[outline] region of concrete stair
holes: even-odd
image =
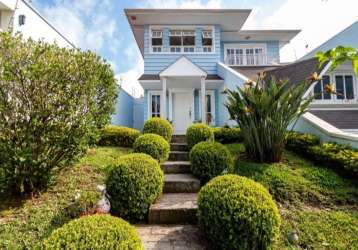
[[[151,205],[148,216],[150,224],[171,224],[192,223],[196,224],[197,199],[197,193],[177,193],[167,194],[165,193],[157,202]]]
[[[190,173],[190,162],[188,161],[167,161],[161,165],[161,167],[165,174],[173,174],[186,173]]]
[[[200,189],[200,181],[190,174],[165,174],[164,179],[164,193],[195,193],[199,191]]]
[[[173,136],[171,146],[171,150],[169,160],[161,165],[161,167],[165,173],[164,178],[164,184],[163,195],[153,204],[150,207],[148,216],[149,224],[196,224],[197,198],[197,193],[200,189],[200,181],[193,176],[190,171],[190,165],[187,146],[185,142],[185,136],[179,135],[181,136]]]

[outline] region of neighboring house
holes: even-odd
[[[62,47],[76,47],[63,35],[49,22],[26,0],[0,0],[0,31],[11,31],[14,33],[21,32],[24,38],[31,38],[35,40],[43,39],[45,41],[50,43],[55,42]]]
[[[243,30],[242,27],[252,10],[238,9],[126,9],[125,12],[141,53],[144,59],[144,74],[138,79],[144,90],[143,115],[143,122],[152,117],[162,117],[172,122],[175,134],[184,134],[188,126],[195,122],[203,122],[213,126],[220,126],[231,123],[228,113],[224,105],[227,97],[225,89],[234,89],[242,85],[250,78],[256,78],[257,73],[275,68],[280,66],[280,48],[286,44],[299,33],[299,30]]]

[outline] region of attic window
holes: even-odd
[[[162,31],[160,30],[153,30],[151,34],[152,52],[156,52],[157,53],[162,52],[163,40],[162,35]]]
[[[204,30],[203,32],[202,30],[202,42],[203,52],[212,52],[213,40],[213,38],[212,31],[208,30]]]
[[[18,19],[19,17],[19,26],[25,25],[25,21],[26,17],[25,15],[19,15]]]

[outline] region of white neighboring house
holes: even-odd
[[[8,31],[12,30],[14,32],[12,33],[21,32],[25,38],[31,38],[35,40],[43,39],[45,41],[50,43],[55,42],[62,47],[67,47],[74,48],[75,46],[62,34],[48,21],[26,0],[0,0],[0,31]]]

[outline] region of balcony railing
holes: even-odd
[[[275,65],[279,64],[279,57],[278,55],[270,54],[256,54],[254,55],[227,55],[225,59],[225,64],[229,65],[240,66],[251,66],[270,65]]]

